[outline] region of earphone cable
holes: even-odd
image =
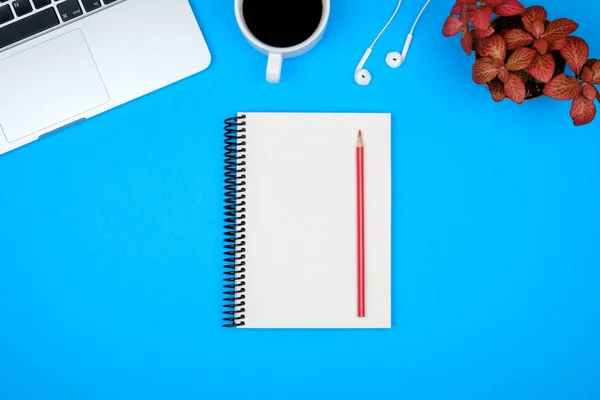
[[[414,23],[410,32],[410,35],[413,35],[415,29],[422,15],[426,9],[429,4],[431,0],[428,0],[424,6],[421,10],[417,18]]]
[[[401,6],[402,0],[399,0],[398,4],[393,14],[387,23],[375,39],[369,48],[372,50],[377,42],[393,21],[398,13]]]

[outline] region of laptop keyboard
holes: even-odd
[[[87,15],[92,12],[98,11],[121,0],[0,0],[0,50],[14,44],[38,34]]]

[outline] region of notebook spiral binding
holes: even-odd
[[[225,119],[225,224],[224,293],[223,327],[233,328],[244,325],[245,299],[245,250],[246,240],[245,216],[246,208],[245,196],[246,163],[245,159],[246,143],[245,115]]]

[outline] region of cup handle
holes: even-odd
[[[268,60],[266,75],[267,81],[271,83],[279,83],[281,75],[282,65],[283,58],[281,53],[269,53]]]

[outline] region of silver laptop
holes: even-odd
[[[200,29],[187,0],[0,0],[0,155],[34,141],[68,125],[79,122],[205,69],[210,63],[210,54]]]

